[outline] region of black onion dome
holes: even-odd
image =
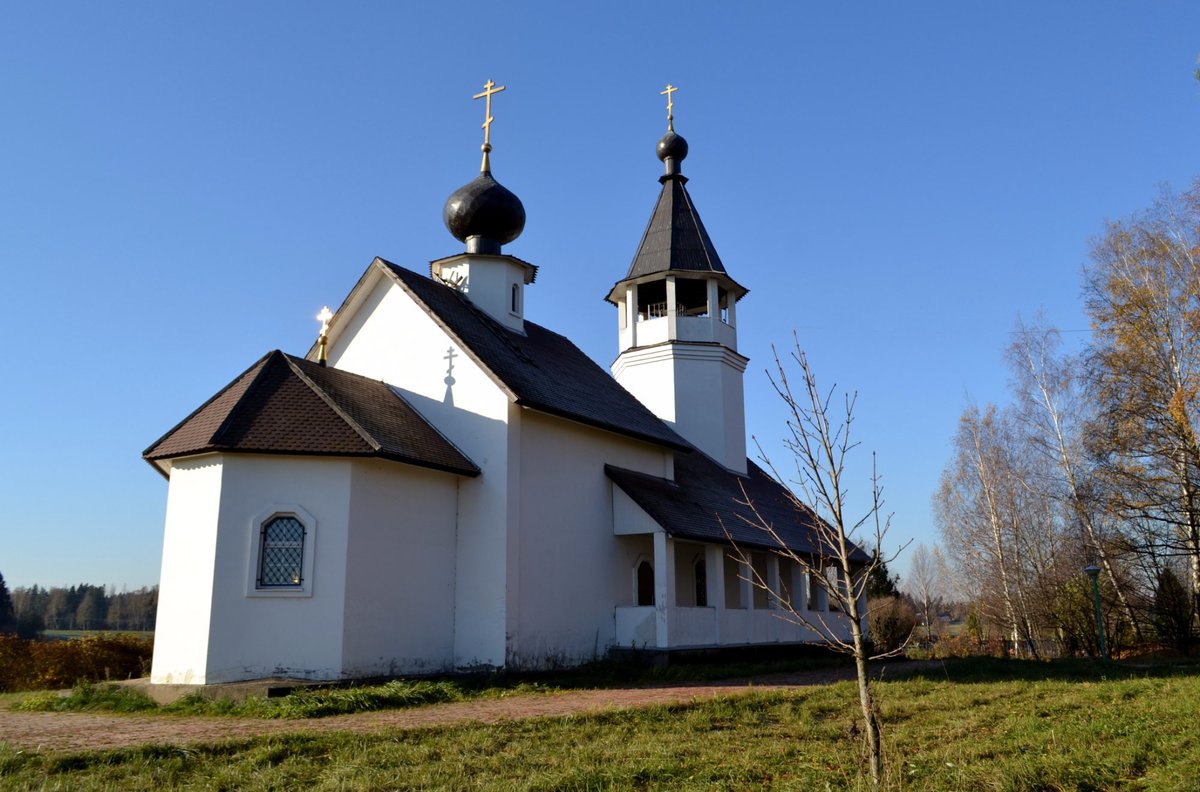
[[[688,145],[686,139],[676,133],[671,129],[660,140],[657,145],[657,157],[664,162],[668,158],[672,158],[679,162],[688,156]]]
[[[484,171],[472,181],[456,190],[448,199],[444,207],[443,218],[446,226],[453,236],[468,245],[468,252],[489,253],[499,253],[499,247],[516,239],[523,231],[526,219],[524,207],[517,196],[494,179],[489,171]]]

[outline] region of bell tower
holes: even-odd
[[[748,291],[728,275],[693,205],[680,165],[689,152],[686,140],[674,131],[672,93],[678,89],[668,84],[668,132],[657,144],[657,156],[664,164],[661,193],[626,277],[616,283],[606,298],[618,308],[619,354],[611,369],[616,380],[683,437],[726,468],[745,474],[746,462],[743,373],[749,360],[737,352],[736,303]]]

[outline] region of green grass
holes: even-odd
[[[11,709],[22,711],[45,711],[49,712],[82,711],[101,711],[122,713],[150,711],[159,707],[154,701],[141,692],[113,684],[98,685],[81,682],[74,687],[68,696],[48,691],[23,695],[11,705]]]
[[[239,704],[226,699],[213,699],[200,692],[191,694],[170,705],[161,708],[162,712],[174,714],[235,716],[286,719],[316,718],[384,709],[394,709],[512,694],[544,692],[547,688],[527,683],[503,687],[483,687],[452,680],[396,680],[383,685],[374,686],[302,689],[278,698],[252,697]]]
[[[317,790],[400,789],[600,790],[605,789],[861,789],[861,748],[849,731],[856,718],[856,695],[851,682],[784,693],[754,694],[702,703],[596,715],[364,735],[279,736],[199,747],[151,746],[117,751],[48,754],[0,748],[0,789],[313,789]],[[1200,730],[1195,722],[1200,701],[1200,672],[1195,668],[1133,670],[1084,664],[956,661],[925,675],[878,684],[885,734],[889,789],[936,790],[1200,790]]]
[[[191,693],[169,705],[161,706],[144,693],[120,685],[79,683],[67,696],[53,691],[25,694],[10,704],[11,710],[39,712],[92,711],[156,713],[175,715],[228,716],[279,719],[303,719],[465,700],[480,697],[542,692],[545,688],[527,683],[505,688],[476,688],[451,681],[417,681],[397,680],[380,686],[302,689],[278,698],[252,697],[239,702],[212,697],[204,692]]]
[[[712,665],[682,665],[659,669],[643,669],[612,663],[599,663],[577,670],[535,675],[484,674],[425,680],[395,680],[382,685],[303,688],[280,698],[253,697],[237,702],[202,691],[191,693],[170,705],[160,706],[145,694],[119,685],[79,683],[68,695],[52,692],[18,694],[8,702],[10,708],[23,711],[103,711],[292,719],[315,718],[369,711],[524,694],[547,693],[559,690],[608,688],[628,685],[712,680],[786,671],[810,670],[845,663],[840,657],[773,662]]]

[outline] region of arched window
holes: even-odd
[[[262,525],[257,585],[261,588],[284,587],[301,587],[304,582],[304,547],[306,531],[304,526],[295,515],[276,515]]]
[[[695,605],[698,607],[707,607],[707,579],[705,558],[701,557],[694,562],[695,594]]]
[[[652,564],[648,560],[643,560],[637,565],[636,572],[637,606],[655,606],[655,591],[654,572]]]
[[[511,284],[511,313],[520,315],[520,293],[518,284]]]
[[[311,597],[317,564],[315,555],[318,523],[315,517],[297,503],[273,503],[248,521],[248,545],[246,555],[246,597],[280,598]]]

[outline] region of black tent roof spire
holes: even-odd
[[[681,163],[687,157],[689,148],[686,140],[674,130],[673,95],[679,88],[669,84],[660,94],[667,96],[668,132],[657,142],[656,155],[664,164],[664,172],[659,178],[662,189],[651,217],[625,278],[615,286],[606,299],[615,303],[618,288],[623,282],[672,273],[684,273],[691,277],[700,277],[702,273],[714,273],[739,299],[748,291],[729,277],[684,184],[689,180],[681,173]]]
[[[491,113],[492,96],[506,89],[489,79],[484,85],[484,91],[474,95],[472,99],[485,99],[485,119],[482,125],[484,132],[483,152],[479,176],[451,194],[444,207],[443,218],[446,226],[453,236],[466,244],[466,253],[500,255],[502,246],[515,240],[523,230],[526,218],[524,208],[518,197],[493,178],[490,165],[490,127],[494,120]]]

